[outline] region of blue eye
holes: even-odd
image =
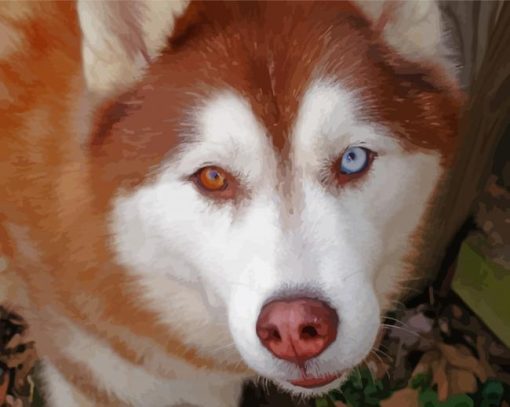
[[[352,147],[347,149],[343,155],[340,164],[340,171],[344,174],[350,175],[351,174],[355,174],[363,171],[368,166],[370,159],[369,154],[369,150],[359,147]]]

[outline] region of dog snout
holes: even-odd
[[[327,304],[319,300],[308,298],[300,298],[289,300],[274,300],[263,307],[259,316],[256,328],[257,334],[262,344],[274,355],[278,358],[300,364],[319,355],[333,343],[336,339],[339,320],[337,313]]]

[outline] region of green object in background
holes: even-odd
[[[432,373],[420,373],[410,379],[408,385],[390,389],[387,381],[373,380],[367,368],[360,368],[357,374],[353,375],[344,383],[340,389],[330,392],[329,397],[322,397],[315,400],[315,407],[334,407],[336,401],[342,401],[347,407],[380,407],[381,401],[389,398],[393,392],[408,388],[416,390],[418,397],[418,407],[501,407],[506,395],[510,396],[510,387],[495,379],[490,379],[482,383],[478,383],[478,387],[475,393],[450,395],[445,401],[438,401],[437,385],[433,383]]]
[[[458,259],[454,277],[452,283],[452,288],[462,299],[500,339],[508,348],[510,345],[510,271],[492,262],[482,255],[484,240],[481,236],[473,235],[463,242]]]

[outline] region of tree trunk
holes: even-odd
[[[470,97],[460,125],[461,145],[457,161],[452,171],[444,202],[438,214],[440,224],[430,252],[437,255],[431,266],[437,271],[444,250],[472,212],[477,198],[485,185],[490,174],[495,154],[501,141],[510,124],[510,2],[502,1],[473,1],[465,2],[449,1],[442,4],[450,25],[456,32],[461,51],[461,57],[464,67],[461,73],[461,80]],[[510,151],[498,153],[506,155],[505,160],[510,157]]]

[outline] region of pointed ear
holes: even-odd
[[[108,96],[121,91],[138,79],[148,65],[162,50],[166,46],[167,37],[171,34],[176,18],[180,16],[186,8],[189,0],[127,0],[123,1],[107,0],[77,0],[77,7],[78,16],[82,34],[82,52],[85,78],[90,91],[101,97]]]
[[[392,47],[395,51],[409,61],[418,62],[427,61],[441,63],[450,73],[455,74],[453,51],[448,32],[437,0],[355,0],[355,2],[373,24],[374,30],[380,34],[388,45]]]

